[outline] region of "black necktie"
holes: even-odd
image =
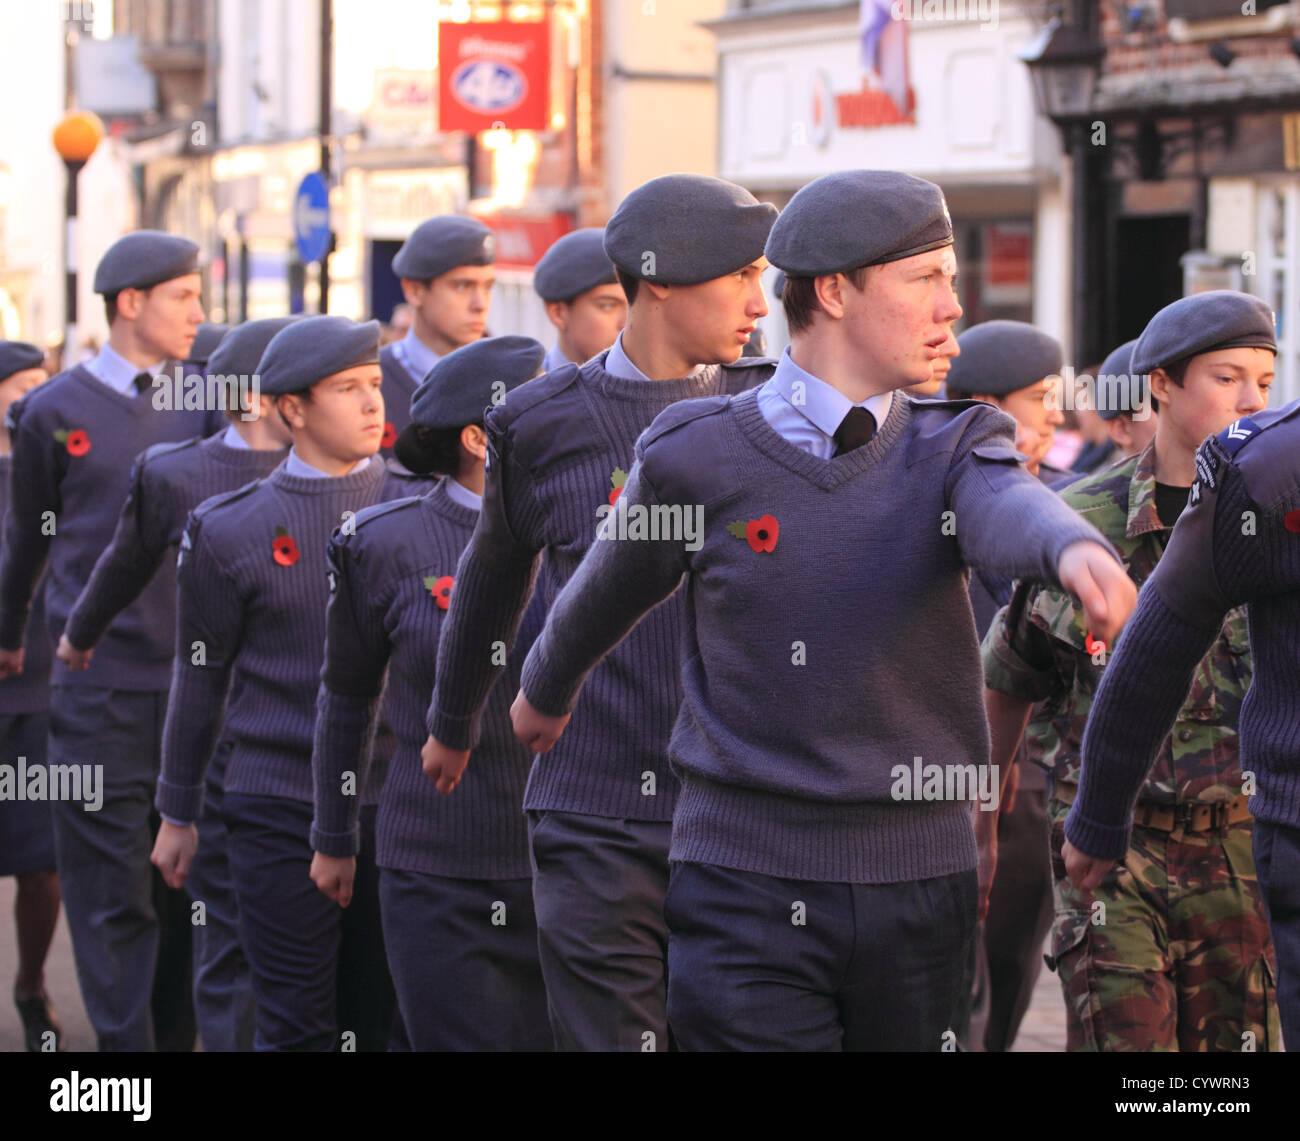
[[[876,422],[871,413],[864,407],[854,406],[849,411],[834,434],[836,456],[849,452],[869,442],[876,431]]]
[[[147,372],[141,372],[135,377],[133,382],[137,395],[143,394],[146,390],[152,387],[153,377]]]

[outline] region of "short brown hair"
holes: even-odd
[[[815,292],[815,278],[787,276],[782,293],[782,301],[789,331],[794,334],[811,326],[814,312],[822,311]],[[860,266],[843,272],[854,288],[860,292],[864,289],[869,266]]]
[[[626,272],[623,268],[616,266],[615,268],[617,279],[625,294],[629,306],[633,304],[637,295],[639,287],[639,279]]]

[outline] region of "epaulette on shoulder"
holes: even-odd
[[[418,483],[434,483],[435,479],[426,474],[412,472],[404,466],[395,457],[385,457],[384,462],[386,474],[393,478]]]
[[[493,409],[491,415],[500,426],[505,426],[544,401],[575,384],[580,371],[579,366],[569,363],[524,383],[507,393],[503,402]]]
[[[936,410],[946,410],[954,415],[971,408],[992,407],[986,402],[965,398],[950,399],[930,398],[919,398],[907,396],[913,406],[914,414],[919,410],[923,411]]]
[[[261,483],[261,479],[255,479],[233,490],[219,493],[205,500],[193,509],[193,516],[197,519],[204,519],[213,512],[223,508],[251,494]]]
[[[727,407],[732,398],[728,396],[709,396],[683,400],[673,403],[660,413],[644,432],[642,438],[643,446],[651,443],[668,433],[689,423],[720,412]]]
[[[1198,484],[1204,482],[1211,491],[1216,489],[1215,481],[1221,474],[1220,456],[1224,456],[1239,472],[1252,499],[1267,509],[1282,499],[1293,502],[1297,483],[1294,458],[1300,449],[1300,400],[1240,419],[1202,444],[1196,458]],[[1192,492],[1193,500],[1199,498],[1195,485]]]
[[[734,362],[728,363],[723,363],[722,368],[729,370],[740,370],[765,367],[775,368],[779,362],[775,359],[764,357],[751,357],[742,356]]]
[[[352,520],[354,531],[380,518],[398,511],[414,508],[421,500],[422,496],[412,495],[386,501],[366,507],[356,513]]]
[[[138,462],[143,466],[161,457],[188,449],[197,447],[202,441],[203,437],[192,437],[181,441],[166,441],[151,445],[140,454]]]

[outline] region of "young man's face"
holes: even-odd
[[[1169,432],[1174,443],[1190,451],[1195,451],[1206,437],[1216,434],[1238,419],[1266,408],[1274,374],[1274,354],[1263,348],[1233,348],[1213,351],[1196,356],[1188,363],[1182,387],[1173,384],[1161,369],[1151,373],[1151,389],[1159,403],[1158,432]]]
[[[19,370],[0,382],[0,421],[2,421],[9,408],[32,388],[46,380],[47,374],[43,368],[38,367],[30,369]]]
[[[488,320],[492,290],[496,276],[494,266],[477,266],[467,265],[454,268],[427,283],[402,279],[404,295],[415,311],[416,333],[428,342],[430,348],[442,355],[482,337]]]
[[[304,437],[310,440],[315,449],[341,463],[354,463],[378,453],[383,433],[384,406],[381,390],[382,372],[378,364],[358,366],[326,377],[311,387],[309,401],[296,396],[285,397],[280,404],[292,429],[295,442]]]
[[[1062,382],[1059,376],[1050,376],[1040,381],[999,398],[988,398],[1025,428],[1035,434],[1028,439],[1038,438],[1027,454],[1031,469],[1041,463],[1053,446],[1055,431],[1064,422],[1059,389]]]
[[[626,323],[628,307],[625,295],[620,285],[613,283],[597,286],[581,294],[569,302],[551,302],[546,305],[548,316],[559,332],[561,349],[576,363],[582,363],[611,346]]]
[[[1157,414],[1148,404],[1138,409],[1140,417],[1127,412],[1121,412],[1109,421],[1105,421],[1108,435],[1123,455],[1127,458],[1137,454],[1145,449],[1155,435],[1157,428]]]
[[[846,282],[843,293],[845,332],[865,374],[878,378],[889,388],[899,388],[930,381],[936,360],[951,334],[951,325],[963,315],[955,291],[957,263],[952,247],[946,247],[869,269],[861,292]]]
[[[760,319],[769,313],[761,282],[761,272],[769,266],[766,258],[760,257],[757,261],[733,273],[693,285],[676,285],[669,287],[665,303],[665,315],[678,339],[677,349],[684,358],[696,364],[733,363],[740,358]]]
[[[148,290],[128,290],[118,295],[118,311],[134,320],[134,335],[140,347],[162,359],[186,360],[199,327],[204,318],[201,296],[201,276],[195,273],[161,283]],[[124,294],[135,295],[124,304]]]

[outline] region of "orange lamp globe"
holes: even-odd
[[[104,135],[104,127],[99,118],[91,112],[75,111],[65,116],[53,131],[53,142],[56,150],[65,162],[84,162],[91,157]]]

